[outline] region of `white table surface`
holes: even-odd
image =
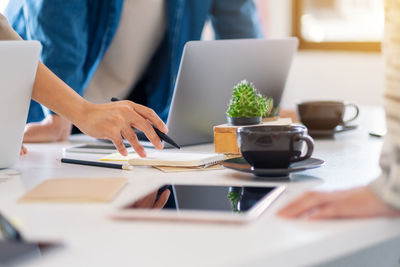
[[[66,164],[60,164],[63,147],[70,146],[72,142],[45,144],[27,144],[29,154],[22,157],[13,169],[18,170],[21,174],[0,180],[0,210],[17,225],[27,240],[59,240],[63,242],[64,247],[38,259],[26,262],[24,266],[294,266],[321,264],[369,248],[400,237],[400,220],[388,219],[350,220],[311,222],[298,220],[290,221],[279,218],[275,215],[276,211],[286,203],[306,190],[311,189],[332,190],[367,184],[379,174],[378,161],[382,140],[368,136],[368,130],[384,127],[383,110],[375,108],[363,109],[361,118],[357,122],[360,126],[357,130],[339,134],[334,139],[316,140],[314,156],[327,161],[324,167],[294,175],[290,181],[272,181],[254,180],[252,175],[226,170],[166,174],[149,167],[136,167],[131,171],[127,171]],[[285,192],[259,220],[245,226],[212,224],[165,222],[127,221],[113,221],[107,215],[123,202],[136,198],[163,183],[254,185],[284,184],[288,187]],[[18,204],[17,199],[30,189],[48,178],[72,178],[83,177],[97,178],[102,177],[125,177],[129,179],[129,183],[113,203],[107,204]],[[190,151],[212,151],[212,145],[184,148]]]

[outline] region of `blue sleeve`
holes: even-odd
[[[42,62],[60,78],[76,91],[82,95],[84,89],[83,87],[86,78],[83,70],[88,49],[87,1],[81,0],[26,0],[24,10],[26,21],[26,35],[27,39],[37,40],[41,42],[43,46],[41,58]]]
[[[41,60],[46,65],[59,77],[82,96],[89,81],[106,50],[109,46],[118,26],[124,0],[107,0],[103,1],[95,0],[14,0],[9,2],[6,12],[8,18],[14,28],[24,39],[40,41],[43,46]],[[29,115],[29,121],[39,121],[45,117],[39,104],[33,102]]]
[[[252,38],[263,38],[263,32],[258,12],[257,11],[257,7],[253,0],[214,0],[211,10],[211,20],[215,33],[216,40],[217,39]]]

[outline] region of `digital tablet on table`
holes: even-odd
[[[143,195],[130,203],[121,207],[110,215],[113,219],[128,220],[162,220],[204,222],[227,223],[246,223],[256,219],[274,202],[285,189],[283,186],[237,186],[215,185],[196,185],[170,184],[154,189],[153,191]]]
[[[84,153],[105,154],[109,154],[118,152],[118,151],[112,143],[94,143],[90,144],[83,144],[70,147],[64,148],[64,152],[67,153]],[[129,153],[133,153],[134,151],[132,147],[128,144],[124,144],[126,148]]]

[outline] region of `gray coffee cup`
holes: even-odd
[[[350,103],[346,103],[339,101],[311,101],[307,102],[304,102],[297,105],[298,111],[299,116],[302,123],[310,129],[323,130],[329,130],[333,129],[339,125],[345,125],[354,120],[358,117],[359,113],[359,109],[357,105]],[[354,109],[354,116],[348,120],[344,120],[344,116],[346,111],[351,108]]]
[[[244,158],[255,168],[288,168],[291,163],[305,160],[311,157],[314,147],[313,139],[307,134],[307,130],[304,126],[298,125],[291,126],[259,126],[239,127],[237,130],[237,135],[239,147]],[[304,156],[301,155],[305,143],[307,146],[307,150]]]

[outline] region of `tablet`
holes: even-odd
[[[118,151],[112,143],[101,143],[97,144],[86,144],[69,147],[64,149],[64,152],[71,153],[84,153],[105,154],[109,154],[118,152]],[[130,144],[125,144],[125,148],[126,147],[128,152],[130,153],[134,152],[134,151]]]
[[[153,220],[190,221],[205,222],[228,223],[246,223],[256,219],[274,202],[285,189],[283,186],[242,186],[208,185],[194,185],[173,184],[160,187],[132,202],[120,208],[110,216],[115,219],[126,220],[136,220],[140,219]]]

